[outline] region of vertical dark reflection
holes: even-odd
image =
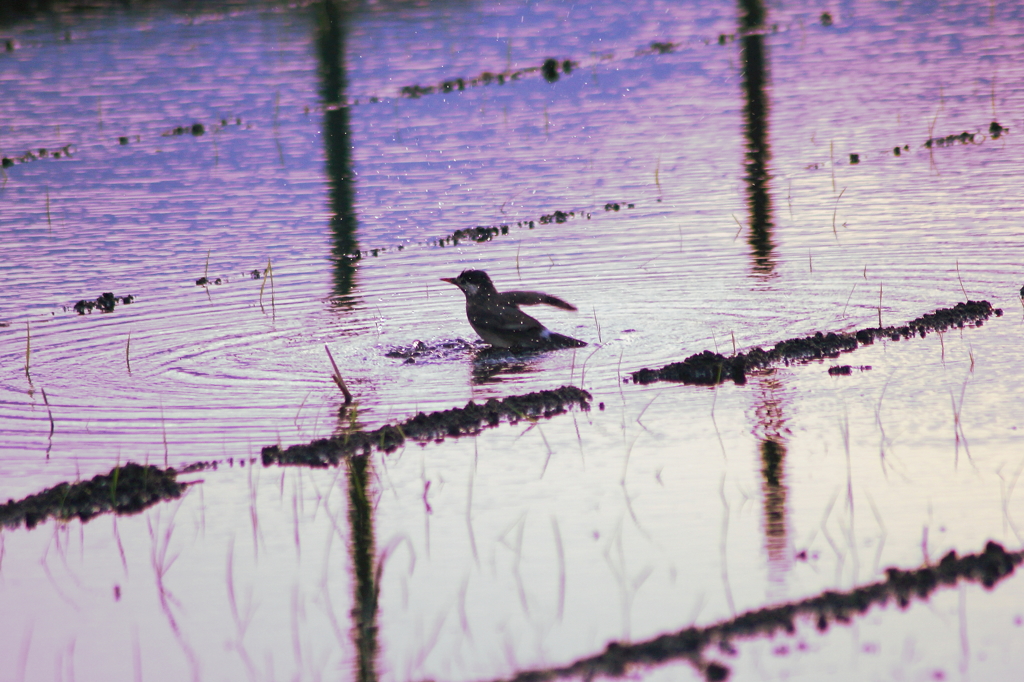
[[[5,26],[12,25],[20,21],[30,19],[37,13],[51,12],[53,4],[52,0],[0,0],[0,26]],[[4,45],[0,43],[0,49],[5,49]]]
[[[778,593],[772,596],[782,597],[785,579],[792,561],[788,532],[787,507],[788,489],[785,480],[786,439],[787,429],[781,385],[774,376],[768,375],[759,382],[759,395],[756,410],[757,423],[754,432],[758,439],[762,481],[763,521],[768,568],[769,585]]]
[[[326,168],[329,185],[330,225],[333,238],[332,257],[334,268],[333,302],[347,306],[358,259],[358,247],[356,239],[357,220],[354,208],[355,188],[352,154],[349,107],[346,101],[345,40],[347,30],[348,8],[345,0],[324,0],[316,9],[316,45],[320,65],[321,95],[324,111],[323,135],[327,158]]]
[[[740,12],[742,80],[745,99],[744,113],[747,150],[745,156],[745,180],[747,185],[750,226],[748,241],[752,249],[754,272],[761,276],[770,276],[774,269],[772,232],[773,228],[771,198],[769,191],[770,179],[768,169],[771,157],[768,136],[769,101],[766,91],[767,69],[764,37],[758,32],[764,27],[765,9],[760,0],[740,0]]]
[[[354,576],[353,637],[357,655],[357,682],[373,682],[377,681],[376,660],[378,647],[377,634],[377,613],[378,597],[373,520],[373,508],[369,483],[371,471],[370,456],[352,456],[346,460],[349,508],[348,512],[351,531],[351,548]]]

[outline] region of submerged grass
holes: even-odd
[[[52,439],[53,434],[55,430],[55,424],[49,402],[44,388],[41,387],[41,393],[45,404],[47,408],[50,425],[49,438]]]
[[[959,284],[963,294],[965,300],[969,300],[969,298],[964,287],[960,273],[959,266],[959,262],[957,258],[956,263],[956,270]]]
[[[969,373],[962,384],[959,401],[954,396],[952,390],[950,390],[950,395],[954,421],[955,451],[955,459],[954,464],[956,469],[958,465],[960,444],[962,443],[969,460],[973,467],[973,459],[970,454],[969,446],[963,428],[961,416],[964,399],[969,376]]]
[[[879,292],[878,315],[878,326],[882,328],[881,304],[882,300],[883,286],[880,282],[879,288]]]
[[[852,296],[856,288],[857,283],[855,282],[848,297],[846,301],[842,312],[839,318],[845,318],[845,314],[848,307],[849,302],[852,298]]]
[[[838,208],[838,203],[842,196],[845,192],[846,188],[844,187],[843,189],[836,198],[834,208],[832,219],[832,227],[834,235],[838,242],[838,236],[836,224],[836,220]],[[833,180],[834,183],[834,177]]]
[[[272,264],[270,258],[268,258],[268,262],[263,274],[259,295],[259,304],[262,312],[264,312],[263,302],[263,295],[265,286],[268,279],[270,279],[271,291],[272,316],[276,310],[275,305],[274,288]]]
[[[30,366],[31,347],[30,334],[30,323],[26,321],[26,342],[25,359],[24,372],[31,385]]]

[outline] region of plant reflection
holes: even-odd
[[[324,107],[324,133],[331,214],[330,224],[333,237],[334,284],[332,300],[336,305],[349,306],[358,252],[355,235],[358,224],[354,206],[354,179],[349,112],[346,100],[345,41],[347,26],[346,8],[342,0],[324,0],[317,12],[316,40],[321,76],[321,94]],[[357,681],[366,682],[376,681],[378,580],[376,565],[373,514],[369,483],[372,470],[369,456],[359,455],[346,458],[352,565],[354,590],[352,615],[354,644],[357,654]],[[353,427],[355,416],[340,429]],[[339,419],[346,421],[344,412]]]

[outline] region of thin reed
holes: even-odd
[[[25,360],[24,371],[26,376],[31,384],[30,369],[31,343],[30,338],[30,323],[26,321],[26,341]]]
[[[346,385],[330,350],[328,346],[325,343],[325,349],[332,365],[333,369],[332,378],[334,382],[342,392],[345,398],[345,405],[350,405],[353,401],[353,397]]]

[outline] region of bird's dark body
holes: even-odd
[[[441,278],[459,287],[466,296],[466,312],[470,324],[485,342],[500,348],[537,349],[550,348],[581,347],[587,344],[574,338],[552,332],[537,320],[520,310],[519,306],[544,304],[575,312],[576,307],[557,297],[539,292],[521,291],[498,292],[485,272],[477,270],[465,270],[458,278]]]

